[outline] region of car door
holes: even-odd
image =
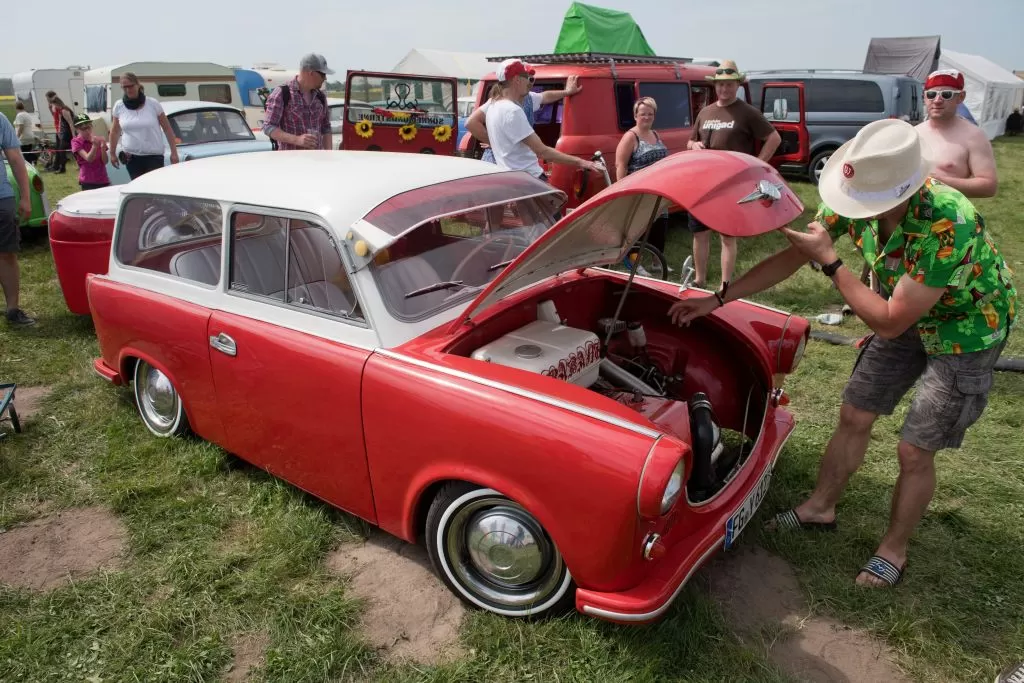
[[[455,78],[373,72],[349,71],[346,78],[345,106],[342,130],[342,149],[455,155],[457,144],[457,83]]]
[[[776,167],[786,164],[807,164],[810,160],[809,134],[806,123],[806,109],[803,83],[783,82],[765,82],[761,88],[760,110],[780,134],[781,142],[770,162]]]
[[[306,215],[235,206],[229,215],[224,307],[211,316],[208,335],[217,400],[232,452],[330,503],[370,521],[375,520],[363,434],[360,395],[363,367],[373,348],[373,333],[361,316],[342,261],[328,230]]]

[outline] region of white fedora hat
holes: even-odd
[[[867,124],[854,138],[843,145],[832,155],[822,171],[819,182],[819,194],[827,206],[839,215],[850,218],[869,218],[888,211],[907,199],[924,184],[934,165],[926,144],[912,125],[902,120],[884,119]]]

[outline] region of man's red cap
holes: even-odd
[[[517,59],[509,59],[500,63],[496,73],[497,80],[500,82],[507,82],[519,75],[527,75],[534,76],[535,70],[532,66]]]
[[[965,82],[963,74],[956,70],[951,69],[935,71],[928,76],[925,85],[926,90],[941,88],[949,88],[959,90],[964,90]]]

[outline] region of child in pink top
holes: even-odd
[[[71,148],[79,167],[79,183],[82,190],[96,189],[110,185],[106,167],[108,160],[106,141],[102,138],[92,136],[92,122],[86,114],[79,114],[75,119],[76,136],[71,140]]]

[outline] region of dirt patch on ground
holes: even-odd
[[[120,520],[105,508],[93,507],[62,511],[10,529],[0,534],[0,583],[28,589],[46,591],[68,583],[72,580],[95,570],[117,568],[125,548],[126,531]]]
[[[264,630],[253,633],[235,635],[231,640],[231,646],[233,653],[233,660],[225,672],[224,679],[227,683],[242,683],[248,680],[253,670],[259,668],[263,663],[265,652],[269,644],[269,636]]]
[[[910,679],[895,665],[886,647],[863,631],[855,630],[831,620],[811,615],[802,595],[796,576],[787,562],[759,548],[747,548],[719,559],[708,569],[711,596],[720,604],[727,617],[740,636],[749,642],[762,641],[774,663],[799,681],[865,683],[909,683]]]
[[[18,415],[20,422],[25,423],[33,419],[40,411],[41,404],[52,392],[52,388],[48,386],[26,387],[18,386],[15,391],[14,406]]]
[[[448,591],[432,571],[425,549],[375,531],[365,543],[343,545],[328,557],[327,565],[334,572],[351,577],[350,591],[368,603],[362,617],[361,628],[367,640],[375,647],[383,649],[390,659],[435,664],[455,658],[461,654],[457,644],[459,627],[465,610],[459,600]]]

